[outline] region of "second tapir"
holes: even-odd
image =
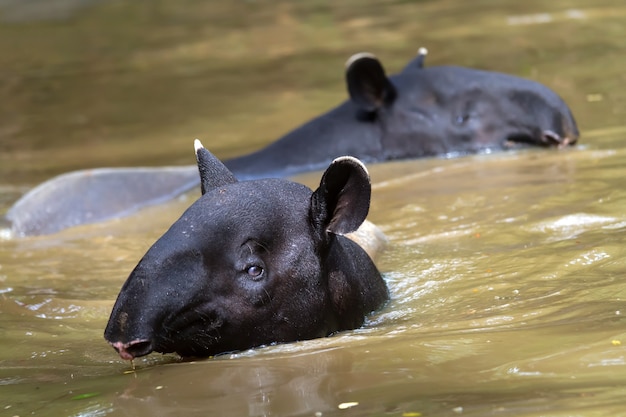
[[[380,61],[372,54],[362,53],[351,56],[346,65],[346,83],[350,98],[339,106],[294,130],[260,151],[224,162],[240,178],[253,178],[261,176],[284,176],[322,168],[338,155],[352,155],[365,162],[375,162],[436,156],[472,154],[483,151],[498,151],[530,146],[549,147],[564,147],[576,143],[579,133],[574,119],[567,105],[555,92],[537,82],[501,73],[453,66],[424,67],[425,50],[421,49],[419,55],[399,73],[388,77]]]
[[[323,175],[319,188],[313,192],[303,185],[282,179],[269,179],[239,182],[222,163],[196,141],[196,152],[201,180],[202,195],[145,254],[123,286],[115,304],[105,331],[105,337],[123,359],[128,360],[154,352],[175,352],[185,357],[201,357],[274,343],[310,339],[361,326],[367,314],[379,308],[388,298],[387,286],[371,259],[361,247],[342,235],[357,229],[366,218],[369,208],[371,188],[368,173],[361,162],[351,156],[334,160]]]
[[[351,155],[367,162],[373,162],[443,155],[456,155],[516,148],[522,146],[561,147],[574,144],[578,138],[578,129],[569,108],[557,94],[537,82],[499,73],[452,66],[424,67],[424,51],[399,73],[388,77],[380,61],[370,54],[356,54],[347,63],[346,78],[350,99],[335,108],[303,125],[262,149],[251,154],[225,161],[225,165],[240,179],[287,176],[307,171],[322,169],[337,156]],[[197,180],[194,167],[173,168],[135,168],[87,170],[62,175],[40,185],[21,198],[7,213],[14,234],[20,236],[54,233],[68,227],[124,216],[142,207],[162,202],[196,186]]]

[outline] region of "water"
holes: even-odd
[[[194,136],[224,157],[254,149],[345,98],[341,63],[355,51],[376,51],[390,71],[398,70],[422,44],[432,51],[427,62],[460,64],[510,72],[539,80],[556,89],[572,106],[583,135],[579,146],[568,150],[545,150],[370,165],[374,198],[369,218],[385,231],[391,244],[376,260],[391,289],[392,301],[369,319],[365,328],[322,339],[263,348],[186,364],[173,355],[156,354],[135,361],[135,372],[107,345],[101,336],[118,289],[143,253],[195,198],[196,193],[129,218],[70,230],[53,236],[0,241],[0,416],[117,416],[212,415],[261,416],[613,416],[626,414],[626,282],[626,220],[624,94],[625,7],[621,2],[447,1],[357,3],[167,2],[144,4],[110,1],[79,9],[69,20],[10,22],[0,26],[2,73],[0,110],[0,213],[26,189],[51,175],[84,166],[191,164]],[[312,187],[319,181],[319,172],[297,178]]]

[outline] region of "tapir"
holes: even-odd
[[[546,147],[564,147],[576,143],[579,135],[577,125],[569,108],[555,92],[536,82],[505,74],[453,66],[424,67],[426,51],[421,49],[419,55],[398,74],[388,77],[380,61],[373,54],[362,53],[351,56],[346,65],[346,82],[350,98],[339,106],[296,129],[263,149],[225,162],[226,166],[240,178],[264,176],[285,176],[322,168],[338,155],[351,155],[366,163],[437,156],[455,156],[533,146]]]
[[[323,173],[319,187],[314,191],[301,184],[284,179],[265,179],[241,181],[196,140],[196,152],[202,194],[139,261],[120,291],[104,333],[105,338],[123,359],[129,360],[154,352],[175,352],[184,357],[203,357],[277,343],[317,338],[361,326],[367,315],[381,307],[388,298],[387,286],[372,260],[362,248],[344,235],[357,229],[368,215],[371,191],[369,175],[364,165],[356,158],[347,156],[335,159]]]
[[[570,109],[556,93],[537,82],[505,74],[453,66],[424,67],[426,51],[422,50],[399,74],[387,76],[381,62],[372,54],[362,53],[350,58],[345,69],[349,99],[330,111],[317,117],[262,149],[224,162],[239,180],[267,177],[285,177],[312,170],[321,170],[338,156],[350,155],[368,163],[436,156],[454,156],[531,146],[548,147],[564,147],[576,143],[579,133]],[[162,202],[198,185],[194,166],[176,168],[134,168],[85,170],[59,176],[38,186],[15,203],[6,215],[16,236],[48,234],[76,225],[101,221],[126,215],[148,205]]]

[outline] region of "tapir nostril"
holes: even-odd
[[[135,340],[128,343],[118,342],[112,342],[110,343],[113,347],[118,353],[122,359],[127,360],[131,360],[137,357],[144,356],[152,352],[153,351],[152,344],[151,340]]]

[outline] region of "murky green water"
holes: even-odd
[[[147,210],[133,218],[71,230],[54,236],[0,242],[0,416],[159,416],[163,415],[268,416],[614,416],[626,414],[626,145],[626,19],[626,6],[620,1],[505,1],[291,2],[111,1],[80,9],[69,20],[58,9],[52,21],[15,12],[15,2],[0,2],[0,170],[0,213],[27,188],[54,174],[85,166],[193,164],[192,141],[196,136],[223,158],[256,148],[344,99],[342,64],[351,53],[367,50],[377,53],[391,72],[400,69],[421,45],[429,47],[429,65],[449,63],[504,71],[536,79],[554,88],[571,104],[583,134],[579,147],[562,151],[537,151],[384,164],[369,167],[375,188],[370,218],[388,234],[390,246],[376,261],[390,285],[393,301],[371,318],[365,328],[324,339],[264,348],[194,363],[180,363],[174,355],[153,355],[138,361],[135,374],[104,341],[101,334],[120,286],[143,253],[195,197]],[[320,175],[310,174],[299,179],[313,186]]]

